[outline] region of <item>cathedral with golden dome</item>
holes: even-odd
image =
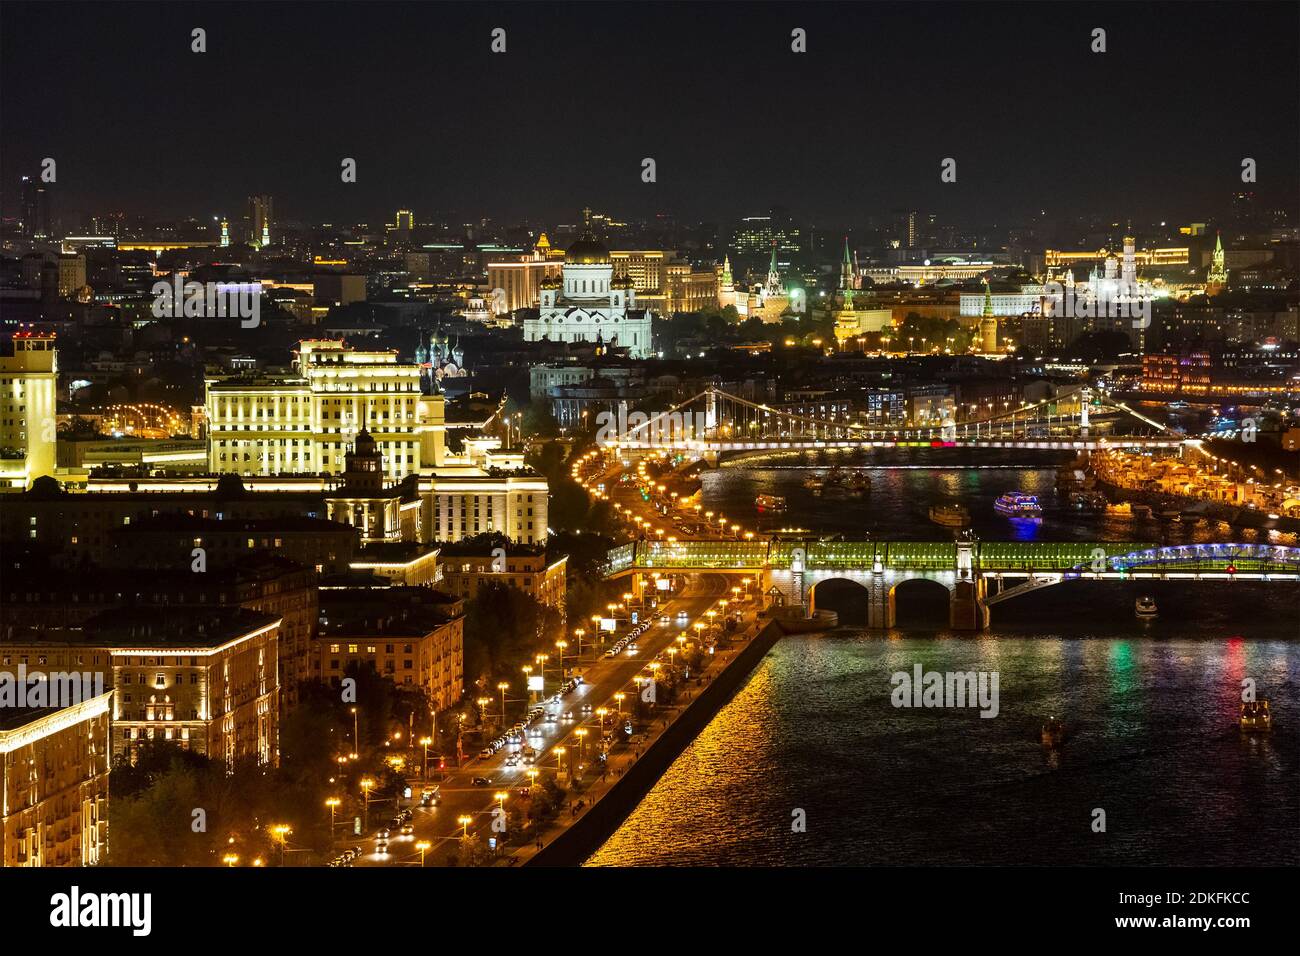
[[[615,275],[609,250],[591,234],[588,212],[587,226],[582,236],[566,249],[561,276],[545,278],[540,285],[540,307],[538,317],[524,320],[524,340],[578,343],[599,343],[609,348],[626,349],[632,358],[646,358],[652,355],[651,312],[636,307],[634,284],[629,277]]]

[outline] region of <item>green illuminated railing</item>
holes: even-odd
[[[878,560],[881,569],[904,571],[952,571],[957,565],[957,542],[817,541],[742,541],[715,539],[673,542],[643,541],[611,550],[605,571],[608,576],[641,569],[746,570],[765,568],[789,569],[799,565],[808,570],[871,570]],[[1215,544],[1163,548],[1149,543],[1121,542],[976,542],[973,555],[980,572],[1104,570],[1166,566],[1189,570],[1296,571],[1300,568],[1300,549],[1257,545]]]

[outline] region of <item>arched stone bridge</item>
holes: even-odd
[[[988,627],[990,606],[1028,592],[1074,580],[1182,579],[1187,580],[1248,580],[1300,583],[1300,548],[1248,543],[1211,543],[1161,547],[1150,543],[1078,542],[988,542],[974,541],[922,542],[785,540],[749,541],[697,539],[683,542],[640,541],[611,550],[605,570],[606,578],[630,577],[638,594],[648,578],[665,574],[714,571],[757,575],[766,593],[777,603],[815,610],[817,585],[829,580],[850,580],[862,585],[866,592],[869,626],[882,629],[894,626],[894,592],[902,582],[918,578],[933,580],[949,589],[951,627],[976,630]]]

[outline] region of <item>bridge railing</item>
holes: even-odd
[[[983,541],[978,545],[979,566],[985,571],[1012,570],[1061,570],[1079,567],[1090,568],[1099,558],[1108,564],[1111,558],[1153,548],[1151,543],[1058,542],[997,542]]]

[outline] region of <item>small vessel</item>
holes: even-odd
[[[954,502],[934,505],[929,508],[929,519],[933,522],[942,526],[956,528],[965,527],[970,524],[970,513],[963,505]]]
[[[1128,502],[1118,502],[1120,503],[1107,504],[1106,509],[1107,513],[1114,515],[1129,515],[1133,514],[1133,506]]]
[[[1158,517],[1163,520],[1167,520],[1173,522],[1177,522],[1181,521],[1181,512],[1175,508],[1166,508],[1158,511]]]
[[[1013,492],[1009,492],[999,497],[994,504],[996,512],[1015,519],[1041,519],[1042,509],[1036,496]]]
[[[1135,604],[1135,613],[1138,618],[1143,619],[1152,619],[1158,616],[1158,610],[1155,600],[1149,596],[1144,595],[1138,598]]]
[[[1108,503],[1104,495],[1096,491],[1079,490],[1071,493],[1068,498],[1069,505],[1076,510],[1085,511],[1102,511],[1106,510]]]
[[[1137,503],[1133,503],[1131,506],[1131,510],[1134,515],[1144,518],[1151,516],[1152,512],[1151,506],[1147,504]]]
[[[1063,725],[1056,717],[1051,717],[1042,725],[1041,734],[1042,746],[1055,749],[1062,746],[1065,740],[1065,730]]]
[[[872,485],[870,477],[864,473],[860,472],[853,472],[844,482],[844,487],[850,492],[856,495],[861,496],[868,494],[871,490]]]
[[[758,511],[763,512],[785,512],[787,504],[786,498],[778,495],[760,494],[755,497],[755,505]]]
[[[803,480],[802,485],[803,489],[819,494],[825,485],[824,480],[815,475],[809,475]]]
[[[1242,702],[1240,709],[1240,726],[1243,731],[1258,732],[1271,730],[1271,713],[1268,699],[1260,699],[1256,701]]]

